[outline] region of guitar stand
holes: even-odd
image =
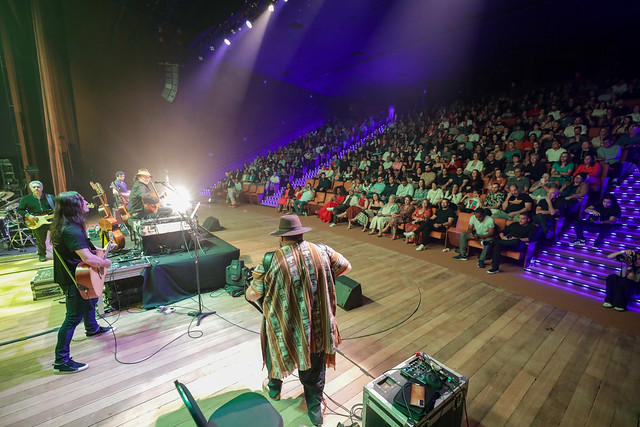
[[[13,249],[24,248],[29,243],[35,247],[36,244],[32,236],[27,233],[24,228],[20,226],[20,222],[18,220],[16,223],[17,228],[17,232],[13,236],[9,244],[9,248],[15,248]]]

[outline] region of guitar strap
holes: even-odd
[[[49,204],[51,208],[51,210],[54,210],[54,203],[53,198],[50,194],[46,194],[45,196],[47,201]]]
[[[79,292],[83,292],[87,295],[87,299],[89,299],[88,290],[86,287],[82,286],[79,285],[76,280],[75,277],[70,271],[66,263],[62,258],[54,247],[53,250],[57,257],[64,267],[69,276],[72,280]]]

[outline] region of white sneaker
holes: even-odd
[[[333,207],[329,207],[328,209],[327,207],[327,211],[331,212],[332,211],[335,209]]]
[[[330,226],[330,227],[334,227],[337,225],[335,223],[331,223]]]
[[[405,237],[410,238],[414,237],[415,235],[415,233],[413,232],[407,232],[403,233]]]
[[[420,251],[424,250],[425,246],[426,245],[420,244],[416,249],[416,251]]]

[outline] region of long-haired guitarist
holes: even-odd
[[[31,194],[21,197],[17,211],[24,219],[26,224],[31,228],[36,241],[38,255],[41,262],[46,261],[46,240],[49,229],[49,223],[50,215],[53,211],[55,202],[53,195],[43,193],[43,184],[39,181],[35,180],[28,183]]]
[[[75,275],[77,265],[83,262],[91,267],[100,268],[108,268],[111,264],[110,260],[98,256],[92,251],[96,249],[88,239],[86,232],[86,214],[89,210],[87,201],[78,192],[63,192],[58,195],[56,199],[54,215],[51,226],[51,238],[54,250],[54,279],[63,290],[66,296],[66,315],[58,333],[58,339],[55,351],[54,373],[74,373],[89,368],[87,364],[73,361],[70,355],[70,343],[77,325],[84,321],[85,332],[88,337],[99,335],[108,332],[111,328],[98,325],[95,315],[95,306],[98,298],[84,299],[76,286]]]
[[[147,169],[139,169],[135,176],[136,180],[131,189],[129,200],[129,212],[131,217],[135,219],[140,219],[167,216],[172,215],[172,208],[161,206],[161,199],[158,195],[152,182],[152,176]]]

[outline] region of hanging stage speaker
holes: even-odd
[[[206,230],[210,232],[218,231],[222,230],[222,227],[221,227],[218,219],[214,217],[210,216],[208,217],[207,217],[202,225],[202,227]]]
[[[361,284],[345,276],[340,276],[336,278],[335,286],[338,305],[346,310],[350,310],[354,308],[362,306],[363,302],[362,291]]]
[[[174,64],[164,63],[166,64],[160,64],[165,66],[165,84],[162,93],[162,97],[172,104],[177,94],[179,78],[178,65]]]

